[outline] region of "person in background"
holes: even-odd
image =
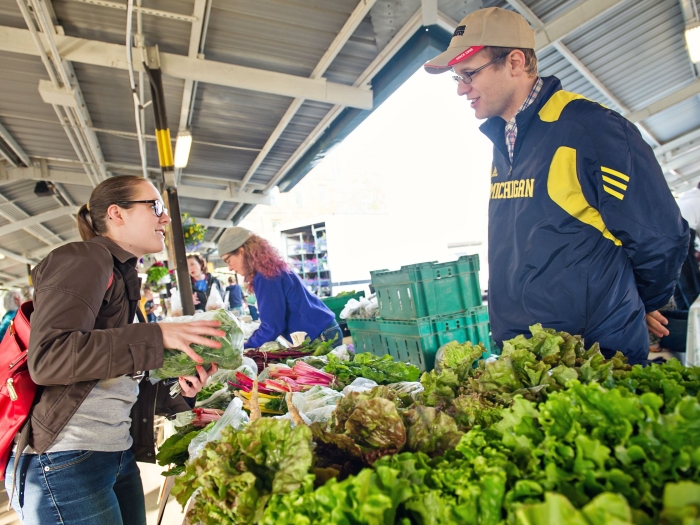
[[[103,524],[146,525],[145,498],[137,461],[155,462],[154,415],[172,416],[194,407],[195,398],[216,366],[208,372],[197,365],[197,375],[178,378],[183,394],[171,397],[168,389],[147,379],[147,371],[163,367],[165,348],[183,351],[198,364],[203,361],[190,347],[190,343],[218,349],[221,344],[207,337],[225,336],[214,320],[183,323],[146,323],[139,307],[140,285],[136,264],[145,254],[161,252],[165,247],[165,230],[170,221],[159,192],[149,181],[133,175],[108,178],[93,189],[90,199],[78,212],[78,228],[83,241],[69,243],[55,249],[31,271],[35,290],[27,364],[32,380],[39,386],[26,427],[17,435],[17,443],[5,471],[6,485],[11,491],[11,504],[24,525],[84,525]]]
[[[700,183],[698,186],[687,191],[680,195],[677,201],[681,214],[688,223],[690,229],[697,233],[700,226]]]
[[[21,295],[16,291],[8,291],[4,297],[4,308],[6,311],[0,322],[0,341],[1,341],[10,325],[15,317],[21,303]]]
[[[226,289],[226,292],[228,296],[229,304],[229,308],[234,314],[239,316],[242,315],[243,297],[242,290],[240,286],[234,279],[233,277],[229,277],[228,281],[229,285]]]
[[[207,301],[211,293],[212,287],[216,287],[223,300],[224,296],[224,290],[219,280],[208,272],[206,263],[203,258],[196,254],[187,256],[188,270],[191,277],[195,310],[205,311]]]
[[[334,346],[342,345],[342,332],[336,321],[335,316],[318,297],[309,292],[296,274],[292,272],[277,250],[269,242],[250,231],[240,227],[233,227],[225,230],[218,243],[218,253],[231,270],[244,276],[248,290],[255,293],[258,301],[261,324],[246,343],[246,348],[258,348],[267,342],[275,341],[280,335],[291,342],[290,333],[303,331],[313,340],[319,338],[325,341],[334,341]]]
[[[253,321],[258,321],[259,317],[257,306],[257,299],[255,293],[251,292],[246,296],[246,302],[251,316]]]
[[[156,309],[155,303],[154,296],[149,286],[145,284],[144,288],[143,305],[144,314],[148,323],[156,322],[155,308]]]

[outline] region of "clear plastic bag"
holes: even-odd
[[[369,297],[360,297],[359,300],[355,299],[350,299],[346,304],[339,316],[342,319],[347,319],[360,318],[369,319],[377,317],[379,314],[379,307],[376,295],[372,295]]]
[[[334,355],[341,361],[350,361],[351,355],[347,345],[340,345],[329,352]]]
[[[171,293],[170,302],[170,311],[169,313],[171,317],[179,317],[183,315],[183,309],[180,294],[178,288],[172,287],[170,293]]]
[[[366,392],[379,385],[374,381],[369,379],[358,377],[351,384],[346,386],[342,391],[342,395],[346,396],[353,392]]]
[[[207,312],[222,309],[226,309],[223,299],[219,291],[217,286],[212,286],[210,292],[205,308]]]
[[[419,400],[420,395],[424,390],[423,385],[419,382],[397,382],[399,383],[388,384],[388,388],[400,395],[404,394],[408,395],[415,401]]]
[[[296,392],[292,394],[292,402],[302,416],[306,416],[311,422],[325,422],[329,420],[339,402],[343,399],[344,395],[330,388],[319,386],[315,386],[305,392]]]
[[[248,414],[243,409],[243,402],[236,397],[229,405],[222,416],[209,431],[202,431],[191,442],[188,447],[188,451],[190,460],[195,458],[208,442],[220,440],[223,428],[231,426],[238,431],[250,422]]]
[[[229,391],[228,387],[224,382],[222,388],[213,393],[210,397],[201,401],[197,401],[195,406],[199,408],[206,408],[215,406],[224,403],[227,407],[233,398],[233,394]]]

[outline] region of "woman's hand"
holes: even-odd
[[[206,383],[209,377],[218,371],[218,366],[212,362],[211,368],[207,372],[203,366],[196,366],[197,373],[197,377],[193,376],[185,376],[179,378],[179,383],[182,389],[182,395],[185,397],[193,398],[199,393]]]
[[[162,333],[164,347],[170,349],[176,349],[185,353],[197,363],[202,363],[202,358],[188,345],[197,344],[212,348],[221,348],[221,343],[203,336],[224,337],[226,333],[216,328],[221,324],[217,321],[194,321],[185,323],[156,323],[160,326]]]

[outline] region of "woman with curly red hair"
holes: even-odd
[[[342,333],[333,314],[318,297],[309,292],[296,274],[292,272],[277,250],[266,240],[246,229],[239,227],[225,229],[218,243],[218,252],[230,269],[243,276],[248,290],[256,293],[261,324],[246,343],[246,348],[258,348],[267,342],[276,340],[280,335],[291,341],[290,332],[305,331],[312,340],[318,338],[328,341],[334,340],[334,346],[342,345]]]

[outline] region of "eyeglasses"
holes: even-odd
[[[139,203],[145,203],[150,204],[153,209],[156,216],[161,217],[164,213],[168,213],[168,210],[164,207],[164,203],[160,200],[135,200],[131,201],[120,201],[115,204],[119,205]]]
[[[471,72],[464,72],[462,75],[456,74],[451,77],[458,85],[461,82],[467,85],[471,83],[473,76],[490,65],[507,56],[510,53],[506,53],[501,55],[489,62]]]

